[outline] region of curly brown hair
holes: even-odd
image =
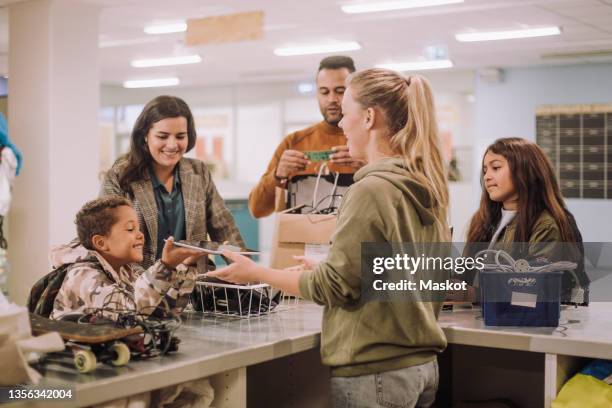
[[[96,235],[106,236],[117,221],[114,210],[119,207],[124,206],[132,206],[131,202],[127,199],[123,197],[115,195],[110,195],[87,202],[78,212],[75,219],[79,241],[84,247],[91,250],[95,249],[92,242],[92,237]]]

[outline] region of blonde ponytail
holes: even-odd
[[[432,91],[428,82],[425,78],[419,75],[412,75],[407,81],[407,99],[408,119],[405,126],[396,133],[391,139],[391,146],[395,151],[399,151],[406,160],[407,167],[416,174],[421,174],[430,182],[433,199],[444,207],[445,216],[448,205],[448,189],[446,173],[439,143],[439,136]]]
[[[383,113],[391,134],[390,143],[391,148],[404,159],[407,169],[426,186],[429,186],[430,198],[437,206],[437,218],[441,226],[446,224],[449,199],[446,171],[441,152],[432,91],[428,81],[420,75],[413,75],[407,78],[393,71],[382,69],[369,69],[352,74],[347,81],[352,90],[356,100],[365,108],[377,106]]]

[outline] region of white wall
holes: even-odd
[[[75,237],[74,216],[85,201],[95,198],[98,189],[96,185],[99,159],[99,132],[97,113],[99,99],[98,52],[98,7],[75,0],[45,0],[15,3],[9,7],[10,27],[9,61],[10,65],[9,99],[9,133],[13,141],[22,151],[24,159],[23,168],[15,183],[11,210],[9,214],[11,226],[9,260],[11,267],[9,278],[9,291],[14,302],[23,304],[33,283],[50,270],[48,253],[51,245],[66,243]]]
[[[282,103],[262,103],[260,104],[240,105],[237,110],[237,129],[236,136],[237,146],[235,159],[237,171],[236,180],[253,184],[257,183],[264,172],[281,138],[283,128]]]
[[[471,93],[464,91],[455,91],[453,92],[436,92],[435,98],[440,132],[443,140],[445,134],[450,133],[452,137],[452,143],[455,149],[455,155],[458,161],[462,180],[449,183],[449,221],[453,229],[453,242],[464,242],[466,233],[465,221],[470,218],[477,207],[477,198],[478,193],[473,184],[475,163],[474,162],[474,142],[475,138],[473,128],[473,104],[470,97]]]
[[[172,95],[182,98],[191,106],[213,107],[233,105],[240,103],[257,103],[301,96],[295,82],[281,82],[278,83],[227,85],[200,87],[175,87],[159,88],[125,89],[120,86],[103,84],[101,88],[100,101],[102,106],[131,105],[144,104],[159,95]]]
[[[612,63],[592,65],[557,66],[534,68],[506,69],[503,81],[499,83],[489,83],[477,78],[475,92],[475,114],[476,160],[480,160],[486,147],[497,138],[515,136],[535,140],[535,114],[537,106],[545,104],[587,104],[612,102]],[[576,218],[585,242],[612,242],[612,228],[606,219],[612,211],[612,200],[568,199],[567,205]],[[476,176],[474,188],[478,188]]]

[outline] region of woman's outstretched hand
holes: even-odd
[[[303,268],[303,269],[312,270],[318,263],[318,262],[310,258],[308,258],[304,256],[293,256],[293,259],[299,262]]]
[[[230,251],[223,251],[222,255],[233,262],[232,263],[224,267],[215,270],[207,272],[206,276],[214,277],[229,282],[237,284],[242,284],[261,281],[262,271],[265,269],[247,257],[241,255]]]

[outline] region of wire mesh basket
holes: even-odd
[[[279,290],[273,288],[269,285],[264,283],[243,285],[239,285],[220,282],[208,281],[198,281],[196,288],[199,292],[197,309],[201,310],[205,314],[216,316],[224,316],[246,318],[255,317],[266,315],[299,305],[299,298],[290,296]]]

